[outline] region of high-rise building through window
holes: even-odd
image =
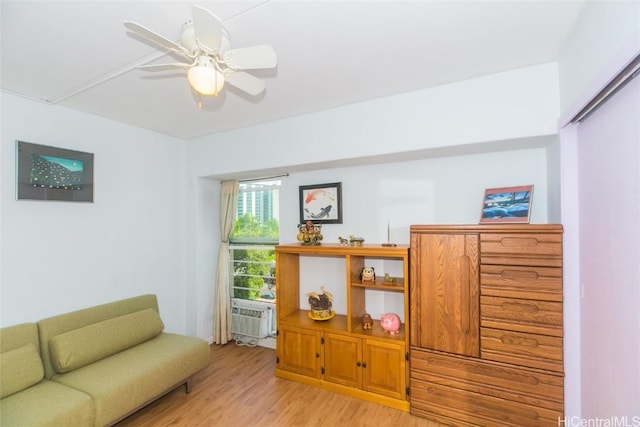
[[[249,213],[255,217],[260,224],[264,224],[266,221],[279,218],[279,214],[278,210],[279,204],[279,193],[277,190],[280,185],[280,181],[268,181],[270,182],[247,183],[241,183],[239,189],[237,214],[238,218],[247,213]]]

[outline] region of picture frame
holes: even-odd
[[[94,168],[94,155],[90,153],[26,142],[17,140],[16,145],[16,200],[47,200],[81,202],[93,202],[94,188],[93,176]]]
[[[343,220],[342,213],[342,184],[339,182],[333,183],[299,186],[300,224],[310,221],[316,224],[342,224]]]
[[[481,217],[480,223],[529,223],[533,198],[533,185],[498,188],[486,189],[484,195]]]

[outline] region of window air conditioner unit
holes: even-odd
[[[265,338],[273,333],[275,328],[275,320],[274,311],[270,304],[240,299],[233,298],[231,308],[231,332],[235,334],[256,338]]]

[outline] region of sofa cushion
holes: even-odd
[[[48,344],[51,355],[51,360],[56,372],[61,373],[69,372],[144,342],[156,336],[162,332],[164,325],[157,311],[150,309],[140,311],[124,315],[76,329],[53,337]]]
[[[53,365],[50,350],[49,342],[56,336],[74,330],[100,322],[147,309],[153,309],[159,313],[157,298],[154,294],[147,294],[113,302],[61,314],[37,321],[36,336],[39,342],[39,346],[45,371],[45,378],[49,379],[57,373]]]
[[[23,346],[29,343],[33,343],[37,350],[40,351],[39,344],[39,333],[37,323],[23,323],[21,324],[0,328],[0,353],[6,352]]]
[[[93,427],[95,420],[95,407],[90,396],[80,391],[54,382],[45,380],[29,388],[0,400],[0,425],[10,427]]]
[[[37,349],[31,342],[22,346],[6,352],[0,353],[0,392],[0,398],[4,398],[40,382],[44,377],[44,371],[41,359]]]
[[[52,380],[90,395],[93,399],[96,412],[95,424],[98,426],[109,425],[154,399],[164,394],[173,387],[185,382],[185,380],[207,366],[209,362],[210,350],[209,344],[204,339],[167,333],[162,333],[150,340],[114,355],[68,373],[53,375]]]

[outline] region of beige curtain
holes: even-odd
[[[231,261],[229,253],[229,239],[234,227],[237,205],[237,200],[239,184],[238,181],[222,182],[221,189],[221,242],[219,252],[215,297],[214,338],[214,343],[219,344],[225,344],[233,338],[230,329],[231,324],[230,301]]]

